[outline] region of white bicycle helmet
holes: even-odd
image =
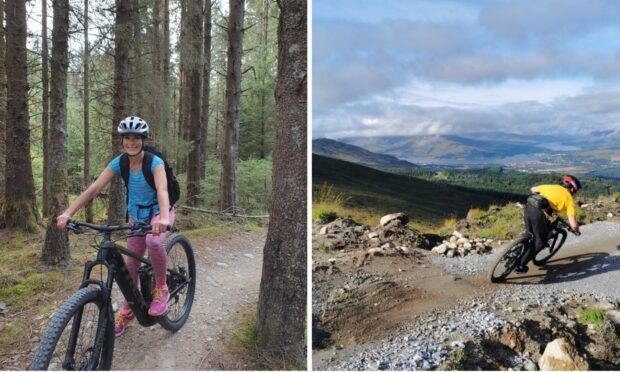
[[[137,116],[130,116],[120,121],[117,130],[119,134],[137,134],[147,138],[149,133],[149,127],[146,121],[141,118]]]

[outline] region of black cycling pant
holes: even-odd
[[[535,254],[537,252],[547,245],[547,239],[550,229],[550,222],[545,215],[543,211],[529,204],[525,206],[524,218],[525,226],[528,232],[529,232],[535,237],[534,252],[531,251],[531,247],[526,247],[527,252],[521,257],[521,264],[526,265]]]

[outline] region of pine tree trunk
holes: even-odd
[[[42,86],[42,133],[43,155],[43,174],[42,191],[43,217],[50,217],[49,186],[49,100],[49,78],[48,65],[49,61],[48,48],[47,11],[47,0],[42,0]]]
[[[6,106],[7,102],[6,89],[6,79],[5,38],[5,28],[0,26],[0,228],[4,227],[4,212],[3,214],[6,191],[5,176],[6,150]],[[0,0],[0,25],[4,25],[4,0]]]
[[[204,21],[204,51],[203,88],[202,96],[201,125],[200,158],[200,180],[206,180],[206,164],[208,159],[207,151],[208,133],[209,111],[210,80],[211,64],[211,36],[212,20],[211,22],[212,5],[211,0],[205,0]]]
[[[192,0],[185,0],[180,1],[181,11],[181,21],[179,43],[179,100],[178,111],[179,109],[178,124],[178,137],[184,141],[188,140],[187,130],[189,101],[188,72],[188,32],[188,6],[187,2]],[[187,157],[185,153],[181,147],[178,156],[178,165],[179,173],[186,173]]]
[[[169,9],[169,0],[164,0],[164,4],[162,10],[163,33],[162,48],[162,65],[163,73],[162,78],[163,82],[163,86],[164,108],[161,119],[166,137],[170,136],[173,131],[170,125],[174,126],[175,121],[170,119],[172,109],[170,108],[174,107],[174,100],[170,102],[170,52]]]
[[[165,106],[165,99],[163,95],[163,81],[161,71],[161,64],[162,60],[161,53],[161,39],[160,35],[161,19],[161,0],[155,0],[153,4],[153,25],[149,28],[151,35],[151,42],[153,54],[151,58],[151,71],[153,75],[150,81],[151,90],[153,97],[149,101],[149,109],[151,116],[150,120],[151,136],[156,143],[160,143],[160,137],[165,138],[166,131],[162,132],[162,111]],[[164,136],[160,136],[163,132]]]
[[[115,52],[115,72],[113,106],[112,139],[112,148],[113,156],[119,155],[122,151],[121,137],[117,132],[118,124],[125,114],[127,110],[128,96],[127,92],[128,84],[129,62],[129,38],[128,36],[130,28],[129,19],[129,0],[116,0]],[[124,184],[120,177],[116,177],[109,188],[108,221],[109,224],[120,223],[126,220],[126,193]]]
[[[50,143],[49,182],[50,214],[58,217],[68,206],[67,192],[68,186],[67,163],[67,81],[68,59],[69,13],[69,0],[53,0],[53,19],[51,73],[51,92],[50,96],[51,110]],[[42,260],[49,265],[67,261],[70,257],[68,241],[66,230],[58,230],[52,219],[48,219],[46,235],[42,255]]]
[[[6,193],[4,214],[6,226],[28,231],[36,231],[36,223],[38,218],[30,153],[30,130],[28,106],[27,67],[26,39],[27,35],[25,0],[7,0],[5,10],[6,16],[6,49],[11,52],[6,61],[7,87],[6,167],[5,171]]]
[[[238,156],[238,139],[240,115],[241,75],[241,65],[244,13],[244,0],[230,0],[229,4],[228,39],[226,87],[224,129],[224,140],[221,155],[222,168],[220,181],[219,204],[219,210],[236,212],[237,206],[237,177],[236,172]]]
[[[261,88],[260,98],[261,102],[260,113],[260,146],[259,155],[262,160],[266,157],[266,136],[267,134],[266,129],[267,125],[266,120],[267,120],[266,113],[266,90]],[[261,63],[265,65],[267,56],[267,49],[269,18],[269,14],[270,0],[263,0],[262,28],[261,37],[261,46],[260,50],[261,56]],[[265,86],[265,73],[261,73],[261,86]]]
[[[89,83],[89,64],[90,56],[88,36],[89,19],[88,18],[89,10],[88,12],[89,0],[84,0],[84,58],[83,63],[84,67],[83,86],[84,90],[83,105],[84,144],[84,161],[83,182],[84,188],[88,187],[90,183],[90,136],[89,113],[90,88]],[[92,201],[85,206],[86,216],[86,222],[93,222],[93,214]]]
[[[190,96],[189,109],[188,138],[191,143],[191,150],[187,159],[188,168],[187,179],[187,203],[191,206],[199,205],[201,201],[200,174],[200,170],[203,165],[200,160],[201,122],[202,93],[203,63],[203,0],[189,0],[188,5],[189,36],[188,43],[190,60],[188,64],[188,85]]]
[[[307,79],[306,0],[279,1],[280,11],[278,34],[278,76],[276,92],[276,128],[273,159],[272,189],[269,206],[270,219],[267,239],[263,253],[263,263],[256,326],[258,343],[265,351],[274,352],[296,362],[299,369],[305,369],[306,346],[305,342],[306,288],[307,243],[306,239],[307,183],[306,155],[307,125]]]

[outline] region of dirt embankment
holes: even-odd
[[[607,222],[584,226],[581,239],[570,237],[562,250],[546,267],[531,270],[526,276],[510,276],[509,284],[493,285],[487,281],[486,274],[499,249],[451,257],[430,252],[430,248],[441,242],[430,242],[428,237],[411,232],[401,236],[402,221],[389,228],[393,233],[385,236],[386,225],[374,230],[349,223],[336,222],[334,226],[315,225],[313,237],[313,368],[318,369],[477,369],[540,368],[546,345],[557,339],[564,339],[580,359],[593,368],[619,368],[620,352],[614,343],[620,333],[617,297],[616,284],[620,278],[617,243],[620,239],[620,224]],[[580,318],[583,311],[599,307],[607,320],[599,325],[590,325]]]

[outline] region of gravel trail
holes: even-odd
[[[488,286],[488,290],[476,295],[459,299],[456,306],[443,306],[439,302],[433,310],[417,316],[389,337],[363,345],[351,350],[333,348],[331,357],[323,358],[314,366],[314,370],[428,370],[438,368],[454,349],[463,348],[465,340],[478,338],[495,333],[513,317],[527,318],[528,314],[536,309],[553,305],[561,305],[572,299],[586,297],[613,303],[620,298],[620,245],[620,224],[609,222],[600,222],[581,227],[582,234],[579,238],[570,234],[565,244],[545,268],[531,270],[522,276],[511,275],[506,284]],[[451,274],[475,281],[484,278],[500,252],[498,250],[492,254],[483,256],[474,255],[458,258],[430,255],[432,261]],[[522,368],[532,360],[527,355],[514,358],[513,368]]]

